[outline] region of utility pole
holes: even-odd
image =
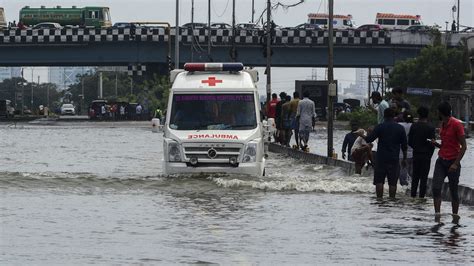
[[[328,157],[333,157],[334,148],[333,147],[333,118],[334,120],[333,101],[334,97],[337,96],[336,86],[334,83],[334,75],[333,70],[334,72],[333,51],[333,35],[334,31],[333,27],[333,23],[334,15],[333,17],[334,0],[329,0],[329,16],[328,49],[329,47],[328,56],[328,100],[328,123],[327,127],[328,131],[328,149],[327,151]]]
[[[255,11],[254,4],[254,0],[252,0],[252,18],[251,22],[254,23],[254,17]]]
[[[85,99],[84,90],[84,66],[82,69],[81,84],[82,99],[81,106],[81,110],[83,114],[84,111],[84,106],[85,108],[84,103]]]
[[[175,69],[178,69],[179,67],[179,38],[180,32],[179,34],[180,29],[179,24],[179,0],[176,0],[176,17],[175,36]]]
[[[117,100],[118,97],[118,77],[116,72],[115,77],[115,96]]]
[[[267,104],[268,105],[271,98],[271,0],[267,0],[267,23],[266,27],[267,35],[266,56],[266,73],[267,77],[266,84]]]
[[[456,27],[457,25],[456,31],[459,32],[460,22],[459,24],[460,16],[460,0],[458,0],[457,3],[457,23]]]
[[[234,62],[236,61],[236,57],[235,55],[236,51],[235,40],[236,35],[235,22],[235,0],[233,0],[232,18],[232,39],[231,58],[232,62]]]
[[[99,72],[99,90],[98,97],[99,99],[103,99],[103,73],[101,72]]]
[[[212,61],[211,58],[211,0],[208,0],[208,60],[211,61]]]
[[[191,49],[191,62],[194,62],[194,26],[193,28],[194,22],[194,0],[192,0],[191,3],[191,16],[192,34],[192,41],[190,49]]]

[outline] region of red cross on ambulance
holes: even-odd
[[[216,77],[208,77],[208,79],[206,80],[202,80],[201,83],[206,84],[207,82],[208,86],[216,86],[217,83],[221,83],[224,81],[222,80],[217,80]]]

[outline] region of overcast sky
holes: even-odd
[[[139,21],[166,21],[175,24],[175,0],[37,0],[0,0],[0,6],[5,8],[6,17],[8,21],[18,20],[18,15],[20,8],[27,5],[34,7],[44,5],[49,7],[59,5],[65,7],[74,5],[79,6],[110,6],[112,22]],[[445,22],[453,20],[451,8],[458,0],[335,0],[335,14],[351,14],[356,24],[360,25],[368,23],[374,23],[376,12],[388,12],[402,14],[420,15],[424,24],[430,25],[437,24],[445,28]],[[293,26],[307,21],[307,13],[314,12],[327,12],[327,0],[305,0],[303,4],[286,10],[280,8],[272,14],[276,24],[284,26]],[[290,91],[294,89],[294,80],[310,78],[312,74],[312,69],[275,69],[274,82],[275,91],[285,90]],[[230,24],[232,20],[232,0],[212,0],[212,22],[226,22]],[[474,0],[461,0],[460,24],[474,26]],[[236,22],[249,22],[251,18],[251,6],[252,0],[236,0]],[[336,69],[335,78],[341,81],[340,85],[346,86],[350,83],[355,81],[355,73],[353,69]],[[195,0],[195,22],[207,22],[207,0]],[[180,0],[180,25],[190,21],[191,13],[191,0]],[[266,0],[255,0],[255,18],[259,17],[266,5]],[[281,3],[288,4],[299,2],[299,0],[279,0]],[[324,71],[319,69],[318,76],[324,75]],[[45,70],[36,70],[41,74]],[[266,80],[262,75],[260,80]],[[272,0],[276,4],[277,0]]]

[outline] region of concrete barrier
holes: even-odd
[[[355,167],[353,162],[335,159],[320,155],[312,153],[306,153],[300,150],[298,150],[272,143],[269,143],[269,151],[271,152],[283,154],[288,155],[289,157],[305,161],[306,162],[314,164],[324,164],[332,166],[340,167],[349,175],[353,175],[355,172]],[[474,189],[460,184],[458,190],[460,198],[460,203],[462,204],[474,206]],[[448,183],[445,182],[442,191],[442,196],[444,201],[450,201],[451,197],[450,195]],[[431,196],[432,179],[429,177],[427,185],[427,196]]]

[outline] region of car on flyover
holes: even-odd
[[[428,32],[432,30],[433,28],[433,27],[425,25],[413,25],[406,28],[406,31],[415,32]]]
[[[236,24],[236,28],[240,30],[260,30],[263,28],[258,25],[254,23],[238,23],[240,24]]]
[[[63,104],[60,109],[61,111],[61,115],[74,115],[76,114],[75,109],[73,104],[71,104],[65,103],[67,104]]]
[[[186,23],[181,26],[181,28],[188,29],[202,29],[207,28],[207,24],[205,23],[199,23],[196,22],[192,23]]]
[[[316,24],[304,23],[303,23],[293,27],[286,27],[282,29],[289,30],[318,30],[316,31],[322,30],[322,28]]]
[[[38,24],[37,23],[34,27],[33,25],[33,29],[61,29],[62,27],[59,23],[49,22],[43,22]]]
[[[232,26],[226,23],[212,23],[211,25],[211,29],[232,29]]]
[[[379,31],[384,29],[378,24],[365,24],[360,26],[355,30],[360,31]]]

